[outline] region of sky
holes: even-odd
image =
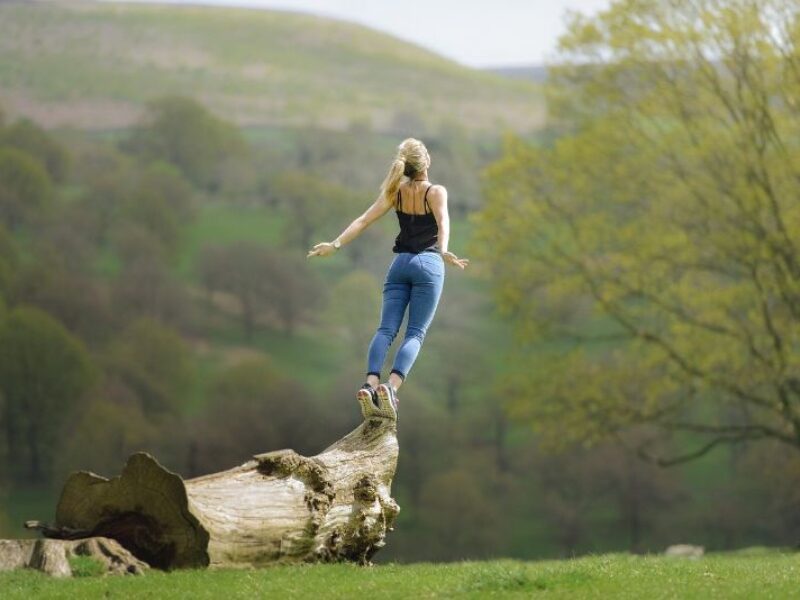
[[[611,0],[454,0],[186,0],[144,0],[180,4],[215,4],[233,6],[260,7],[300,11],[352,21],[383,31],[425,47],[468,66],[477,67],[518,66],[545,63],[554,51],[559,35],[564,31],[564,11],[573,10],[591,14],[608,6]]]

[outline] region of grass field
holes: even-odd
[[[766,553],[754,555],[710,555],[698,560],[652,556],[613,554],[558,561],[525,562],[503,561],[400,565],[392,564],[366,568],[349,565],[282,566],[253,570],[180,571],[171,573],[152,572],[142,577],[79,577],[68,580],[56,580],[33,570],[0,574],[0,590],[4,599],[51,598],[263,598],[270,597],[293,598],[482,598],[486,597],[509,598],[539,597],[554,598],[634,598],[638,599],[699,598],[794,598],[800,588],[800,555],[789,553]]]

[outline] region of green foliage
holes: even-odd
[[[69,155],[65,147],[39,126],[26,118],[15,122],[0,132],[0,144],[18,149],[34,157],[43,165],[54,182],[63,182],[66,177],[69,165]]]
[[[301,251],[309,249],[315,237],[323,231],[328,235],[333,225],[347,219],[347,215],[355,216],[357,210],[365,211],[364,201],[354,196],[348,189],[304,171],[289,171],[276,176],[270,184],[269,194],[285,208],[289,217],[285,233],[287,240]]]
[[[325,420],[308,418],[312,414],[322,414],[314,405],[314,401],[303,385],[288,378],[265,357],[256,355],[247,358],[221,371],[211,386],[207,411],[194,427],[195,445],[198,459],[213,469],[227,468],[249,454],[261,452],[263,448],[300,448],[304,451],[319,451],[312,445],[324,436]]]
[[[12,289],[15,274],[18,264],[18,254],[16,246],[12,237],[4,225],[0,223],[0,294],[7,297]]]
[[[83,343],[65,330],[63,326],[46,313],[36,308],[19,307],[14,309],[0,326],[0,387],[5,401],[3,419],[9,452],[14,458],[15,476],[37,482],[46,479],[50,471],[62,426],[81,410],[85,396],[95,377],[95,371]]]
[[[693,432],[701,438],[696,449],[664,459],[664,447],[650,436],[642,438],[637,450],[664,463],[696,457],[720,444],[770,437],[800,448],[800,318],[799,207],[795,195],[800,153],[792,141],[800,132],[800,118],[787,99],[800,90],[797,61],[796,12],[785,2],[746,3],[733,0],[716,3],[617,3],[594,19],[576,19],[561,44],[566,64],[555,70],[551,107],[564,136],[541,149],[509,137],[503,156],[486,174],[487,206],[478,219],[478,252],[491,263],[499,305],[511,318],[526,351],[537,354],[517,380],[515,412],[555,444],[603,439],[651,422],[667,432]]]
[[[48,174],[42,165],[34,158],[25,152],[13,148],[0,146],[0,219],[10,230],[15,230],[42,211],[51,199],[52,193],[52,187]]]
[[[183,226],[189,219],[192,213],[192,191],[188,183],[176,169],[165,163],[153,163],[135,175],[135,182],[129,189],[123,205],[123,218],[127,224],[134,223],[157,239],[168,255],[172,255],[177,251]]]
[[[430,477],[423,492],[421,503],[423,524],[432,534],[430,543],[435,547],[426,549],[432,556],[455,559],[469,547],[472,556],[491,556],[498,552],[499,531],[498,514],[492,505],[493,498],[485,488],[485,484],[465,466],[442,471]],[[475,523],[482,523],[481,527],[470,526]]]
[[[381,293],[381,282],[367,271],[354,270],[337,281],[330,290],[329,295],[330,300],[325,313],[324,321],[337,341],[352,351],[353,355],[361,359],[375,332],[375,325],[380,319]],[[353,302],[354,295],[359,298],[359,303]]]
[[[222,186],[220,165],[226,161],[235,161],[246,156],[247,146],[239,130],[231,124],[216,117],[194,99],[171,95],[148,103],[147,113],[142,124],[124,144],[124,148],[148,160],[162,160],[174,165],[194,184],[210,191],[218,190]]]
[[[111,345],[108,351],[107,369],[134,391],[144,411],[149,414],[161,415],[179,412],[191,386],[193,374],[190,352],[180,335],[163,324],[147,318],[140,318],[129,325]]]
[[[292,334],[302,318],[319,303],[320,295],[317,281],[302,258],[249,242],[239,242],[228,245],[209,245],[202,249],[197,266],[199,277],[209,293],[221,291],[234,295],[239,304],[239,310],[246,339],[251,340],[259,316],[265,312],[282,326],[285,332]]]
[[[87,470],[110,477],[116,475],[131,453],[144,449],[153,452],[164,445],[165,440],[176,437],[175,422],[165,418],[164,412],[151,411],[146,413],[136,389],[127,385],[126,380],[114,373],[109,373],[92,391],[86,407],[74,420],[71,426],[71,435],[63,442],[54,463],[55,480],[64,480],[74,470]]]
[[[119,225],[125,207],[130,204],[131,191],[136,185],[136,169],[131,165],[132,159],[118,151],[109,144],[99,144],[95,143],[82,153],[76,162],[81,171],[80,178],[83,184],[80,195],[76,203],[85,220],[84,230],[86,237],[100,247],[106,244],[114,227]]]

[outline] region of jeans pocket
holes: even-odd
[[[438,253],[428,252],[423,252],[418,255],[421,267],[426,274],[433,277],[439,277],[444,275],[444,262],[442,258]]]

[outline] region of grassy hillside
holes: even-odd
[[[694,560],[655,556],[606,555],[570,560],[529,563],[513,561],[472,562],[445,564],[388,565],[369,569],[347,565],[286,566],[256,570],[180,571],[171,573],[153,572],[142,577],[109,577],[87,576],[66,580],[54,579],[35,571],[0,573],[0,585],[7,598],[103,598],[114,597],[137,598],[251,598],[255,597],[332,598],[368,597],[373,598],[527,598],[543,596],[550,598],[727,598],[795,598],[800,572],[797,556],[792,554],[766,553],[761,555],[716,555]]]
[[[377,129],[434,129],[444,120],[455,119],[472,130],[490,130],[507,126],[520,131],[538,127],[543,115],[541,100],[533,84],[462,66],[419,47],[356,24],[292,12],[209,7],[68,2],[0,3],[0,101],[10,113],[29,116],[48,126],[73,126],[96,129],[126,127],[138,116],[142,103],[155,96],[178,92],[196,97],[223,116],[240,124],[310,124],[340,129],[354,122],[367,122]],[[421,127],[409,127],[419,118]]]

